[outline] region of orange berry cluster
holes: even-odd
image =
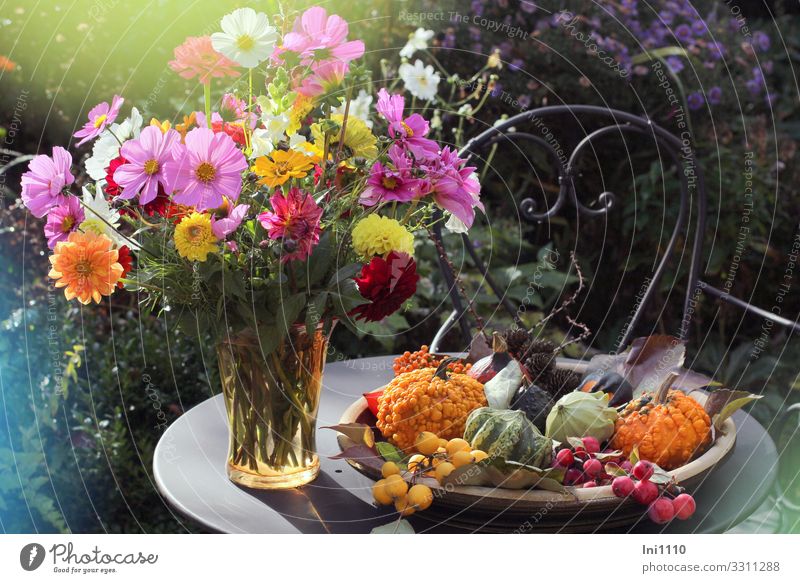
[[[379,401],[377,420],[377,426],[384,437],[403,450],[410,450],[419,434],[424,431],[430,431],[445,439],[463,436],[466,419],[470,412],[487,404],[482,383],[463,374],[453,373],[446,379],[436,376],[434,368],[426,368],[401,374],[393,379],[387,386]]]
[[[423,344],[418,351],[412,352],[406,351],[400,357],[395,358],[393,368],[395,375],[431,367],[436,368],[446,356],[440,356],[429,353],[429,347]],[[447,372],[464,373],[471,368],[471,364],[457,361],[447,365]]]

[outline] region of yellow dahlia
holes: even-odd
[[[176,225],[174,236],[175,245],[179,255],[191,261],[205,262],[208,254],[218,250],[217,239],[213,234],[210,214],[193,212]]]
[[[310,97],[299,95],[295,100],[289,112],[289,124],[286,130],[286,134],[291,137],[293,135],[301,128],[303,120],[305,119],[313,108],[313,103]]]
[[[276,150],[269,157],[265,156],[257,158],[252,169],[261,178],[257,183],[271,187],[281,186],[291,178],[304,178],[318,160],[316,156],[310,156],[294,150]]]
[[[113,242],[108,236],[91,231],[83,233],[76,231],[69,234],[68,240],[57,243],[53,254],[49,259],[51,266],[48,276],[55,280],[55,287],[62,288],[68,301],[76,297],[83,305],[92,302],[99,303],[102,296],[110,296],[123,273],[123,267],[119,262],[119,251],[113,248]]]
[[[357,223],[352,231],[353,247],[360,256],[368,258],[378,255],[384,257],[393,251],[401,252],[412,256],[414,250],[413,245],[414,239],[413,234],[406,229],[396,220],[372,214]]]
[[[346,151],[346,157],[361,157],[369,159],[375,158],[378,154],[377,143],[377,139],[363,120],[349,115],[345,129],[344,144]],[[324,143],[324,136],[321,128],[319,124],[312,124],[311,129],[315,144],[320,148]],[[339,141],[339,136],[338,134],[330,139],[330,150],[335,152],[335,146]],[[341,125],[345,116],[341,114],[332,114],[331,119]]]

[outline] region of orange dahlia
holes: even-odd
[[[52,266],[48,276],[55,280],[55,287],[64,287],[65,297],[69,300],[77,297],[82,304],[88,304],[93,300],[98,304],[101,300],[101,296],[109,296],[123,273],[123,267],[119,262],[119,251],[113,248],[112,240],[106,236],[91,231],[84,233],[76,231],[70,234],[67,240],[57,243],[53,254],[49,259]]]

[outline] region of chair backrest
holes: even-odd
[[[575,183],[580,159],[589,149],[595,153],[599,143],[609,138],[635,134],[651,138],[659,158],[666,157],[678,170],[680,185],[678,214],[669,239],[652,274],[637,299],[637,306],[618,340],[617,351],[626,347],[655,293],[679,241],[691,242],[688,276],[680,328],[672,333],[682,339],[687,337],[697,298],[702,291],[720,291],[700,281],[700,275],[707,206],[703,172],[696,160],[691,141],[676,136],[648,119],[622,111],[589,105],[564,105],[537,108],[516,115],[474,137],[461,150],[462,157],[475,158],[495,144],[514,144],[523,156],[520,142],[528,142],[543,149],[558,175],[559,189],[557,198],[549,208],[539,212],[537,203],[530,197],[518,202],[520,216],[529,221],[539,223],[557,216],[568,204],[575,208],[579,218],[594,219],[605,216],[615,205],[617,197],[610,191],[600,192],[597,198],[598,208],[587,207],[577,196]],[[440,254],[439,261],[454,309],[431,343],[431,351],[437,350],[444,336],[453,326],[458,325],[466,343],[471,339],[474,319],[459,292],[457,276],[448,260]],[[498,298],[501,305],[518,323],[517,307],[491,276],[487,267],[478,255],[467,234],[463,234],[463,243],[472,264],[482,274],[484,282]],[[582,131],[583,136],[568,155],[551,129],[556,120],[562,127],[565,122]],[[437,247],[443,248],[442,229],[440,221],[434,230]],[[592,129],[584,127],[590,122]]]

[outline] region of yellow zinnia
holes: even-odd
[[[100,303],[101,297],[111,295],[123,273],[123,268],[119,261],[119,251],[113,248],[113,242],[109,237],[91,231],[83,233],[77,231],[71,233],[67,240],[57,243],[53,254],[49,259],[52,267],[47,276],[55,280],[55,287],[64,287],[65,297],[69,300],[77,298],[83,305],[91,302]]]
[[[210,214],[193,212],[185,218],[175,227],[174,240],[179,255],[191,261],[205,262],[208,254],[218,250],[217,240],[212,231]]]
[[[289,123],[286,130],[286,134],[290,137],[296,133],[302,127],[302,122],[308,115],[313,108],[313,103],[310,97],[299,95],[295,100],[289,112]]]
[[[269,157],[265,156],[257,158],[252,169],[261,178],[257,183],[271,187],[282,185],[291,178],[303,178],[318,160],[315,156],[308,156],[303,153],[292,150],[287,151],[281,150],[276,150]]]
[[[372,214],[357,223],[353,229],[352,236],[354,250],[362,257],[369,258],[377,255],[385,256],[394,251],[405,253],[413,256],[413,245],[414,239],[413,234],[403,227],[397,220]]]
[[[344,146],[347,148],[346,157],[361,157],[369,159],[375,158],[378,152],[377,145],[377,139],[363,120],[349,115],[346,126],[344,140]],[[319,148],[324,142],[324,136],[321,128],[319,124],[312,124],[311,131],[315,143]],[[338,134],[330,139],[330,151],[334,152],[339,141],[339,136]],[[341,125],[344,118],[342,114],[333,114],[330,119]]]

